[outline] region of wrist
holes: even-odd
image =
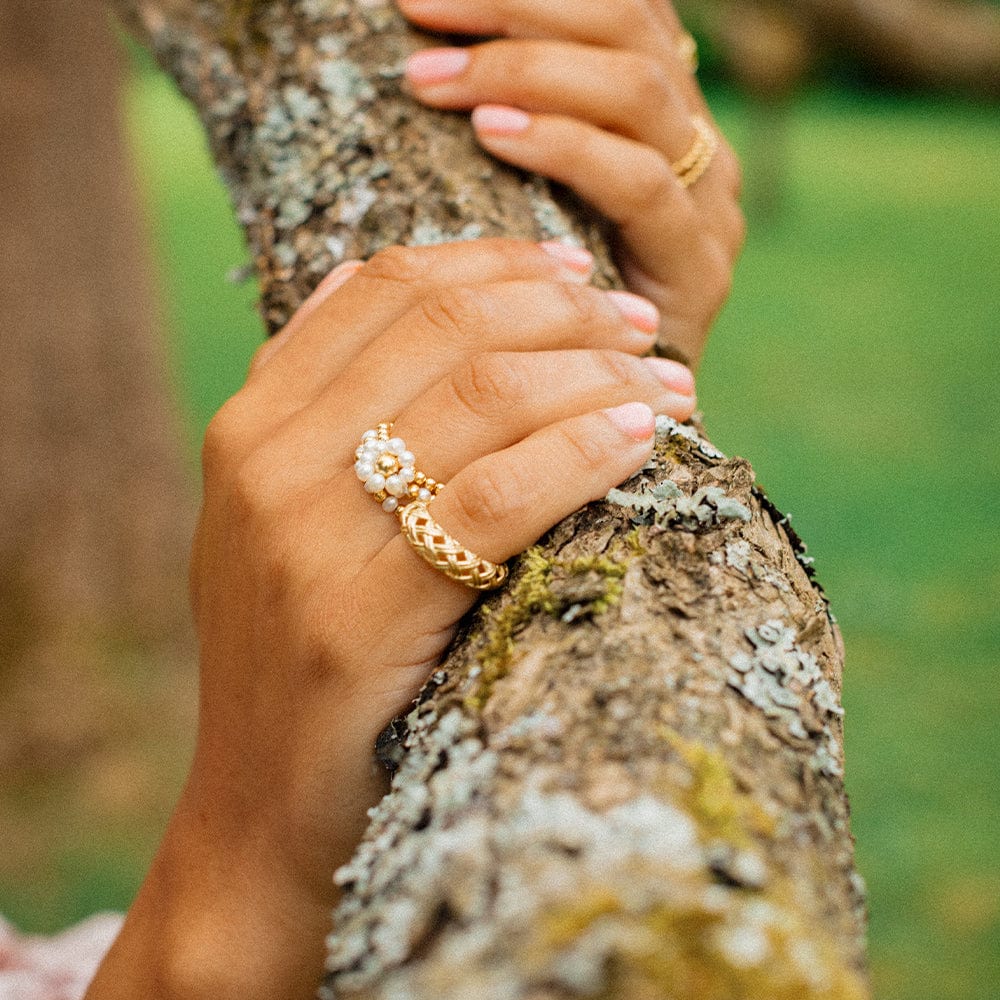
[[[197,816],[180,805],[117,940],[87,994],[87,1000],[111,1000],[142,995],[150,1000],[234,1000],[251,995],[266,1000],[306,1000],[314,996],[322,974],[324,940],[330,926],[330,905],[301,891],[275,867],[260,860],[250,845],[228,845],[209,834]]]

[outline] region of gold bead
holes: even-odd
[[[400,467],[396,457],[389,454],[383,454],[376,460],[376,469],[384,475],[388,476],[394,474],[399,471]]]

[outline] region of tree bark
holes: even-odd
[[[854,868],[842,771],[841,642],[795,533],[756,486],[748,462],[723,457],[696,429],[663,419],[653,463],[623,489],[563,522],[516,564],[510,585],[477,608],[411,715],[387,729],[377,750],[396,776],[352,862],[336,875],[345,892],[329,945],[326,997],[538,1000],[582,996],[705,1000],[751,997],[839,1000],[866,997],[863,892]],[[260,270],[264,311],[271,329],[279,327],[332,264],[395,243],[425,243],[495,234],[584,240],[601,255],[601,280],[616,281],[601,235],[602,224],[563,192],[497,164],[479,151],[463,117],[422,110],[399,92],[402,59],[422,41],[383,0],[296,0],[233,4],[121,0],[120,9],[198,106]]]

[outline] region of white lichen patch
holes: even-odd
[[[691,530],[710,528],[728,520],[751,521],[751,510],[737,499],[727,495],[723,488],[716,486],[701,486],[690,498],[671,480],[667,479],[651,488],[636,492],[613,489],[607,494],[606,501],[627,509],[631,521],[637,524],[655,523]]]
[[[578,241],[574,224],[567,214],[561,209],[552,196],[550,187],[547,181],[541,178],[534,178],[524,186],[529,198],[532,212],[543,239],[552,239]]]
[[[730,671],[727,680],[730,685],[792,737],[802,740],[817,736],[818,744],[811,758],[812,767],[819,773],[835,777],[842,777],[839,742],[829,727],[829,719],[844,715],[840,701],[815,657],[797,646],[795,629],[774,618],[756,628],[750,627],[744,631],[753,651],[739,650],[729,658]],[[807,711],[813,724],[807,729]]]
[[[667,415],[657,415],[656,420],[656,432],[658,438],[676,437],[684,440],[693,445],[704,456],[713,459],[724,459],[726,455],[708,441],[700,436],[695,428],[689,425],[680,423]]]
[[[419,220],[413,225],[408,243],[415,246],[425,246],[436,245],[454,242],[471,241],[481,238],[483,234],[483,227],[477,223],[468,223],[456,232],[446,230],[436,223],[428,219]]]

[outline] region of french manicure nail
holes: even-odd
[[[539,243],[540,248],[556,259],[562,264],[577,273],[589,276],[593,270],[594,260],[593,255],[584,248],[556,240],[552,240]]]
[[[504,106],[486,105],[480,105],[473,110],[471,118],[474,129],[478,134],[486,136],[512,136],[523,132],[531,125],[531,116],[518,109]]]
[[[655,416],[651,408],[644,403],[634,402],[603,411],[613,425],[626,435],[638,441],[647,441],[655,434]]]
[[[645,364],[650,368],[662,384],[668,389],[681,395],[688,396],[693,396],[695,392],[695,379],[693,373],[685,366],[677,362],[661,358],[652,357],[644,359]]]
[[[417,52],[408,58],[405,68],[406,77],[411,82],[418,85],[429,85],[445,82],[461,74],[468,66],[470,59],[468,51],[461,48],[438,48]]]
[[[658,331],[660,320],[660,313],[656,306],[646,298],[626,292],[614,291],[606,293],[623,315],[632,325],[645,332],[652,333]]]

